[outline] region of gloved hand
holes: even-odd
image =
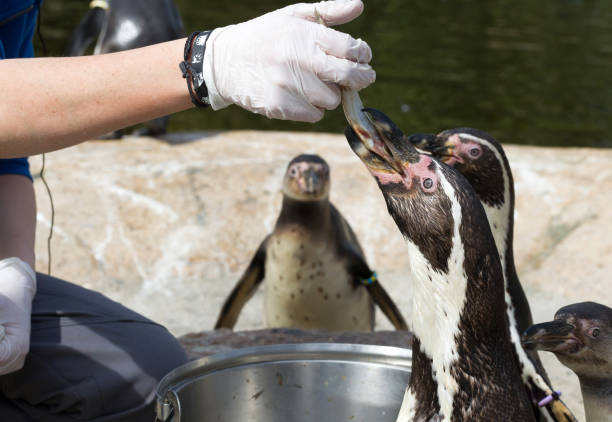
[[[36,276],[30,265],[18,258],[6,258],[0,261],[0,323],[4,329],[4,335],[0,340],[0,376],[15,371],[22,367],[26,356],[29,351],[30,341],[31,313],[32,301],[36,291]]]
[[[371,59],[371,50],[365,42],[324,26],[341,24],[350,21],[361,14],[363,7],[361,0],[335,0],[291,5],[243,23],[216,29],[212,32],[206,45],[203,73],[212,108],[216,110],[233,103],[253,112],[265,115],[270,118],[315,122],[323,117],[324,109],[334,109],[340,104],[340,91],[338,85],[358,90],[364,88],[375,80],[375,71],[367,64]],[[326,25],[317,22],[320,17]]]

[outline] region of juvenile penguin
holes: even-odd
[[[419,148],[431,153],[434,157],[459,171],[470,183],[477,195],[486,213],[501,261],[505,284],[505,299],[510,333],[520,364],[523,379],[531,388],[539,390],[533,396],[540,396],[552,388],[543,366],[535,349],[525,350],[521,344],[520,336],[533,322],[528,300],[520,283],[514,263],[513,248],[514,183],[509,163],[501,144],[491,135],[481,130],[469,128],[458,128],[444,131],[437,135],[423,134],[411,135],[408,139]],[[554,407],[566,407],[560,400]],[[562,413],[570,413],[569,409],[565,408]]]
[[[514,346],[511,341],[505,308],[503,270],[485,212],[469,182],[458,172],[428,155],[419,153],[391,120],[381,112],[371,109],[364,110],[357,94],[351,91],[343,91],[343,103],[350,126],[345,133],[351,147],[376,179],[386,201],[388,210],[406,240],[410,260],[409,289],[412,295],[413,316],[411,327],[414,334],[412,374],[397,421],[534,421],[541,417],[522,377]],[[553,407],[555,400],[546,406]]]
[[[225,302],[214,328],[233,328],[244,305],[256,290],[260,283],[264,280],[264,297],[265,319],[267,327],[287,327],[336,331],[370,331],[374,329],[374,304],[377,304],[397,329],[406,330],[407,326],[399,310],[377,279],[376,274],[369,268],[360,245],[351,227],[329,199],[330,177],[328,164],[319,156],[302,154],[296,157],[289,163],[284,176],[282,189],[283,199],[282,207],[274,229],[262,242],[245,272]]]
[[[584,302],[565,306],[556,312],[553,321],[534,325],[527,330],[522,339],[525,347],[553,352],[562,364],[568,367],[577,374],[582,392],[587,422],[612,422],[612,309],[604,305],[592,302]]]

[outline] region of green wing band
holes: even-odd
[[[370,276],[370,277],[364,279],[360,279],[360,282],[365,285],[369,285],[374,283],[378,281],[377,273],[376,272],[372,272],[372,273]]]

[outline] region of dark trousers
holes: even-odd
[[[154,420],[155,386],[165,374],[187,361],[186,354],[176,339],[163,327],[98,293],[58,279],[37,273],[37,293],[33,302],[31,342],[30,351],[21,370],[0,377],[0,421],[15,422],[35,421],[54,422],[78,421],[115,422],[150,422]]]

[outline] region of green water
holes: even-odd
[[[406,132],[435,132],[452,127],[469,126],[488,131],[503,142],[544,145],[612,147],[612,1],[553,0],[499,0],[495,1],[457,0],[365,0],[366,8],[361,18],[340,28],[367,41],[372,48],[374,56],[372,64],[377,72],[377,82],[361,92],[365,105],[384,110]],[[328,113],[322,121],[314,125],[269,120],[233,106],[222,111],[192,110],[172,116],[170,131],[188,131],[218,129],[248,129],[318,131],[341,133],[346,124],[340,109]],[[212,28],[242,21],[290,3],[270,0],[229,1],[213,0],[176,0],[187,31]],[[87,8],[86,0],[44,0],[42,32],[52,54],[60,55],[70,32]]]

